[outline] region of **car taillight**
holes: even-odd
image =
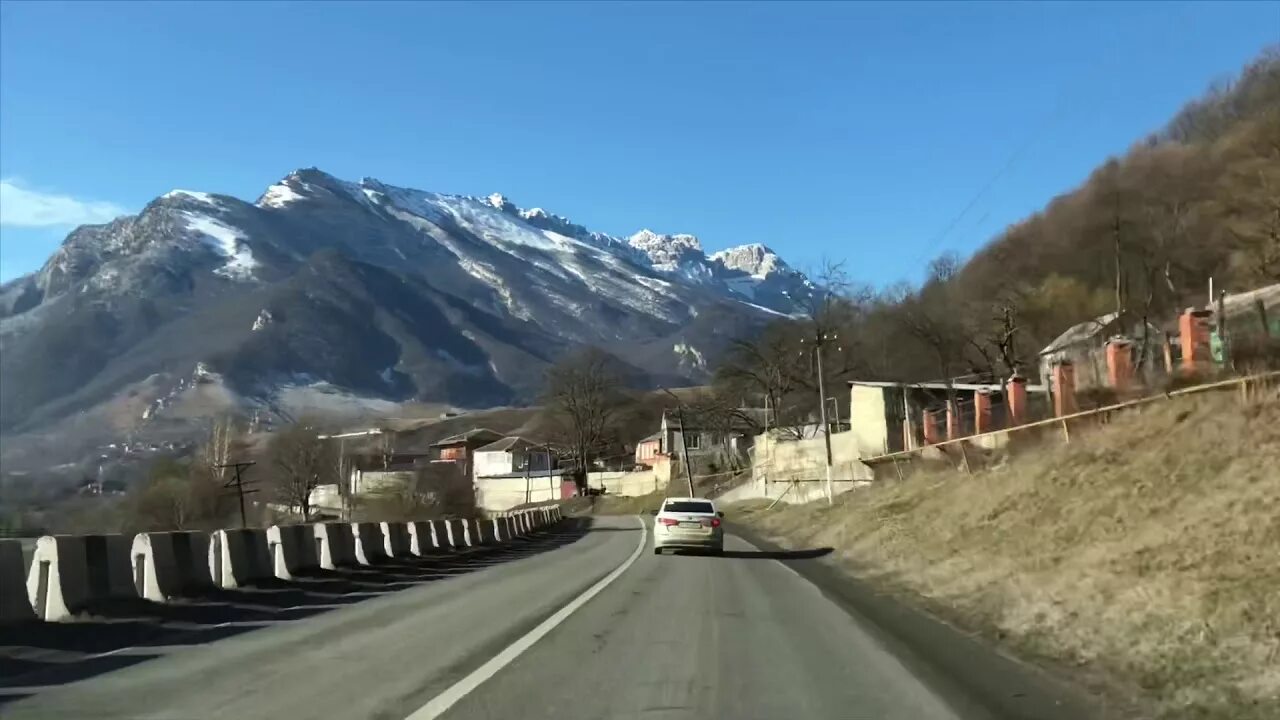
[[[665,526],[674,526],[678,525],[679,521],[673,518],[660,518],[660,522]]]
[[[710,522],[711,527],[715,528],[721,526],[721,520],[718,518],[712,518]]]

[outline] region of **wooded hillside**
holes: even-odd
[[[805,321],[779,323],[760,337],[741,344],[717,373],[721,387],[730,397],[769,397],[773,407],[795,405],[798,422],[814,407],[813,340],[822,334],[834,337],[824,348],[828,394],[842,397],[844,382],[851,378],[914,381],[969,377],[991,380],[1011,375],[1015,368],[1035,378],[1038,351],[1070,326],[1119,309],[1162,327],[1183,307],[1206,304],[1210,277],[1218,289],[1237,292],[1280,281],[1280,48],[1268,49],[1230,82],[1216,86],[1181,110],[1167,126],[1096,169],[1081,186],[1051,201],[1044,210],[1007,229],[964,262],[951,253],[931,261],[925,283],[879,291],[849,289],[838,270],[817,278],[817,296],[844,295],[848,302],[819,302]]]

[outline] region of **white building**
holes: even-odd
[[[504,510],[527,503],[562,499],[564,470],[556,468],[555,458],[548,448],[519,437],[507,437],[474,450],[473,477],[477,504],[484,509],[492,511]]]

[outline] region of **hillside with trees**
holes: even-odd
[[[827,384],[834,392],[849,378],[914,381],[961,377],[992,379],[1009,376],[1016,369],[1035,377],[1037,352],[1068,327],[1118,309],[1160,326],[1186,306],[1205,304],[1210,277],[1218,288],[1234,293],[1280,281],[1280,46],[1268,49],[1233,80],[1211,88],[1205,96],[1188,104],[1163,128],[1097,168],[1081,186],[1051,201],[1043,210],[1005,230],[965,261],[949,253],[932,260],[923,284],[848,291],[837,268],[820,279],[846,297],[846,302],[798,322],[781,323],[735,349],[717,375],[722,386],[737,393],[769,398],[775,407],[797,404],[807,409],[815,407],[812,366],[798,341],[819,327],[838,328],[840,341],[828,350]]]

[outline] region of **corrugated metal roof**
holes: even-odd
[[[513,449],[521,448],[538,447],[534,443],[518,436],[510,436],[476,449],[475,452],[488,452],[509,451]]]
[[[1050,344],[1040,351],[1041,355],[1055,352],[1063,348],[1071,346],[1095,336],[1120,317],[1121,312],[1111,312],[1073,326],[1054,339]]]

